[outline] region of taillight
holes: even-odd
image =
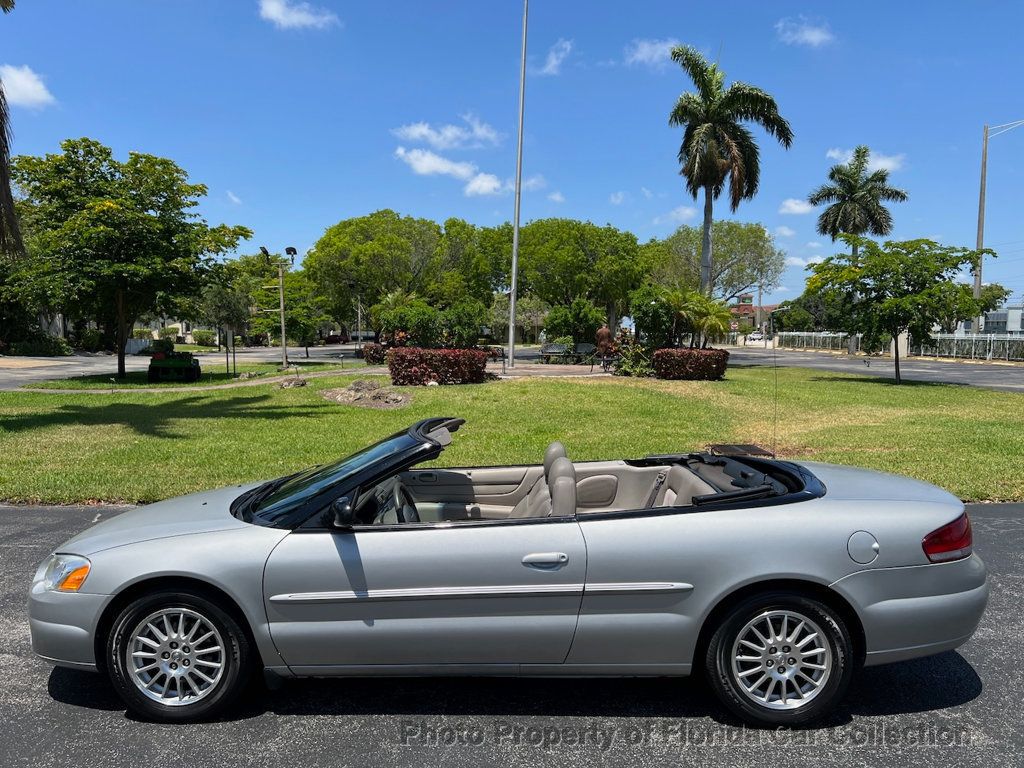
[[[961,516],[950,523],[930,533],[923,539],[922,547],[929,560],[934,563],[951,561],[965,558],[971,555],[973,541],[971,525],[968,515],[965,511]]]

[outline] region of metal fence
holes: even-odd
[[[926,343],[913,342],[911,349],[913,353],[922,356],[965,359],[1020,361],[1024,360],[1024,335],[988,334],[956,335],[952,334],[934,334]]]
[[[844,333],[816,332],[777,332],[776,337],[776,346],[782,348],[815,349],[838,351],[848,351],[848,334]]]

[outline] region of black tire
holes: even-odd
[[[134,601],[122,610],[115,620],[106,644],[105,666],[115,689],[130,711],[148,720],[160,722],[186,722],[209,719],[230,705],[247,683],[250,676],[250,644],[245,632],[228,613],[205,597],[181,591],[164,591],[148,594]],[[221,662],[222,666],[215,684],[200,696],[190,692],[189,687],[180,681],[173,684],[156,682],[158,688],[172,689],[168,701],[173,702],[177,695],[173,693],[180,684],[186,696],[196,696],[193,702],[163,704],[144,694],[135,681],[136,675],[129,668],[128,654],[133,644],[133,633],[143,620],[162,610],[187,611],[185,629],[193,615],[200,617],[220,635],[223,652],[214,654],[212,658]],[[189,658],[199,659],[198,645]],[[169,642],[175,639],[168,634]],[[202,681],[195,678],[202,687]]]
[[[845,694],[855,666],[855,658],[850,634],[842,618],[833,610],[815,599],[789,592],[772,592],[751,596],[733,608],[719,625],[709,641],[704,662],[706,674],[720,701],[734,714],[746,723],[761,727],[800,726],[809,724],[830,714]],[[808,619],[821,629],[822,646],[828,650],[819,654],[830,658],[830,670],[819,688],[807,693],[807,700],[785,710],[760,703],[742,687],[734,670],[733,655],[744,628],[763,613],[783,611]],[[739,671],[750,671],[750,677],[758,678],[759,674],[779,672],[778,663],[765,651],[765,662],[740,662]],[[779,681],[782,690],[798,702],[796,682],[807,688],[811,682],[801,675],[786,683]],[[772,703],[775,707],[784,706],[776,693],[768,692],[768,698],[777,697]],[[772,682],[772,673],[757,693],[764,694]],[[813,638],[803,650],[813,649],[816,642]],[[782,647],[769,645],[769,651],[776,647],[781,656]],[[803,629],[798,640],[805,636],[809,629]],[[757,655],[755,651],[743,650],[744,654]],[[793,629],[793,624],[787,624],[787,633]],[[774,669],[758,669],[762,666]]]

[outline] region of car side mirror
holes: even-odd
[[[354,511],[348,496],[343,496],[334,500],[331,505],[332,519],[333,527],[341,529],[351,528],[355,521]]]

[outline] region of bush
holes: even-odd
[[[88,352],[97,352],[107,347],[105,336],[103,332],[97,329],[91,328],[82,328],[76,333],[74,341],[76,347]]]
[[[424,385],[432,381],[442,384],[483,383],[488,353],[479,349],[427,349],[407,347],[390,349],[387,354],[387,361],[393,385]]]
[[[634,342],[623,344],[620,348],[620,355],[614,364],[614,375],[633,377],[648,377],[654,374],[649,354],[643,346]]]
[[[148,328],[135,328],[132,332],[132,338],[146,340],[150,340],[153,338],[152,334],[152,330]]]
[[[22,339],[11,343],[9,353],[15,356],[39,356],[50,357],[71,355],[72,351],[70,346],[66,340],[38,329]]]
[[[457,303],[441,313],[441,341],[443,346],[449,348],[470,348],[476,345],[480,336],[481,327],[485,325],[487,320],[487,309],[481,302],[470,300]]]
[[[568,306],[557,306],[551,309],[547,316],[544,327],[547,338],[571,336],[575,344],[595,342],[597,329],[602,325],[605,319],[604,314],[586,299],[578,298]]]
[[[159,338],[161,339],[154,340],[148,348],[149,354],[161,353],[166,354],[174,351],[174,340],[167,338]]]
[[[380,314],[381,333],[389,345],[397,347],[405,346],[427,348],[436,347],[440,341],[442,330],[441,315],[437,310],[422,302],[416,302],[408,305],[385,311]]]
[[[196,330],[192,332],[193,341],[196,345],[203,346],[212,346],[216,345],[216,334],[210,330]]]
[[[178,336],[179,330],[177,327],[166,327],[158,330],[158,339],[165,339],[176,340]]]
[[[672,346],[674,341],[673,337],[675,328],[675,313],[661,289],[647,283],[630,294],[630,303],[637,336],[649,349],[658,349]]]
[[[652,363],[656,377],[664,379],[691,380],[718,380],[724,377],[729,356],[729,351],[718,349],[684,349],[659,349],[654,352]]]
[[[386,363],[386,350],[382,345],[374,343],[370,343],[362,345],[362,355],[367,365],[380,365]]]

